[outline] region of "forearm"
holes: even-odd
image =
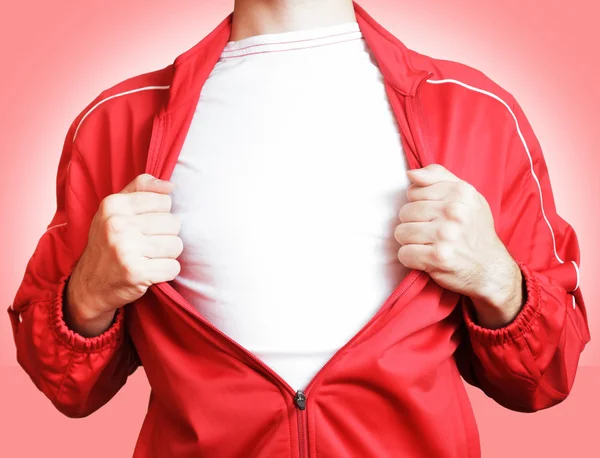
[[[490,277],[488,291],[480,297],[470,297],[475,308],[478,324],[485,328],[494,329],[501,328],[511,323],[517,316],[522,309],[527,300],[527,291],[524,278],[518,264],[513,260],[498,268]]]
[[[91,308],[85,304],[89,303],[90,298],[83,293],[71,279],[67,284],[63,303],[63,318],[65,322],[70,329],[84,337],[94,337],[100,335],[112,326],[116,310],[114,310],[99,315],[90,312]]]

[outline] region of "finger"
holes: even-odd
[[[146,261],[145,267],[147,274],[147,280],[154,284],[174,280],[178,274],[179,275],[181,268],[180,264],[176,259],[168,258],[151,258]]]
[[[459,178],[443,166],[439,164],[434,163],[421,168],[407,170],[407,175],[409,179],[412,182],[420,186],[426,186],[441,181],[460,181],[460,178]]]
[[[405,266],[412,269],[422,270],[427,272],[433,270],[434,264],[432,260],[435,258],[435,251],[434,244],[407,244],[400,247],[398,251],[398,260]]]
[[[180,237],[173,235],[152,235],[146,237],[142,255],[151,258],[177,258],[183,250],[183,242]]]
[[[147,235],[178,235],[181,229],[181,220],[179,216],[172,213],[164,213],[152,212],[148,213],[138,214],[131,217],[131,224],[135,225],[142,234]]]
[[[133,192],[126,195],[127,208],[130,214],[157,213],[169,213],[171,209],[172,199],[170,195],[151,192]]]
[[[436,231],[437,225],[433,222],[407,222],[399,225],[395,228],[394,235],[396,241],[402,245],[415,244],[421,244],[432,243],[436,241]]]
[[[161,180],[147,173],[144,173],[137,176],[120,191],[121,194],[137,192],[154,192],[164,194],[168,194],[172,192],[174,185],[170,182],[165,180]]]
[[[398,216],[401,222],[424,222],[431,221],[442,216],[444,212],[444,202],[438,201],[419,200],[419,201],[408,202],[400,208]]]
[[[441,181],[439,182],[425,186],[419,186],[415,184],[410,185],[407,190],[407,197],[409,202],[424,200],[445,200],[451,193],[452,188],[455,186],[455,183],[447,181]]]
[[[398,251],[398,258],[401,263],[407,267],[429,272],[434,271],[443,271],[450,272],[454,271],[456,267],[455,248],[451,243],[445,242],[439,242],[430,244],[414,244],[402,245]]]

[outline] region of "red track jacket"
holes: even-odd
[[[99,94],[74,120],[66,136],[57,172],[57,209],[29,262],[9,312],[17,350],[17,360],[40,390],[68,417],[86,417],[111,399],[137,367],[143,364],[151,389],[148,409],[133,457],[338,457],[480,457],[480,446],[476,424],[461,376],[508,409],[533,412],[561,402],[571,390],[581,352],[590,338],[578,270],[580,254],[575,230],[557,214],[547,168],[538,141],[515,98],[480,72],[462,64],[429,57],[408,49],[354,2],[358,24],[384,75],[387,93],[395,113],[410,169],[438,163],[473,185],[486,198],[492,210],[497,233],[522,270],[527,292],[525,306],[513,322],[497,331],[478,326],[469,298],[438,286],[425,272],[413,270],[402,280],[366,326],[341,348],[302,391],[295,392],[279,375],[200,316],[169,282],[153,285],[142,298],[118,311],[112,327],[98,337],[86,338],[70,330],[62,319],[63,294],[72,269],[86,245],[90,222],[104,196],[118,192],[137,175],[145,172],[169,180],[185,137],[203,85],[230,36],[232,13],[192,48],[163,69],[132,77]]]

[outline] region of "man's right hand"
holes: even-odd
[[[71,329],[86,337],[99,335],[110,327],[117,309],[140,298],[152,284],[173,280],[180,273],[180,265],[176,258],[183,252],[183,242],[179,236],[180,222],[178,217],[170,213],[173,184],[169,181],[157,180],[150,174],[140,174],[119,193],[110,195],[103,199],[92,221],[85,250],[78,261],[67,283],[66,302],[63,308],[65,321]]]

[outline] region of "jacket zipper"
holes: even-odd
[[[193,317],[212,330],[213,332],[222,337],[255,362],[266,373],[270,375],[282,385],[293,397],[295,405],[301,410],[306,410],[306,397],[310,391],[322,374],[346,349],[354,344],[377,320],[382,315],[389,310],[392,306],[399,298],[424,272],[416,269],[411,269],[382,306],[364,326],[323,365],[310,381],[304,390],[295,390],[271,368],[250,351],[228,336],[212,324],[204,317],[188,306],[187,302],[168,282],[164,282],[153,285],[157,287],[173,300],[176,304]]]
[[[295,395],[294,400],[297,410],[298,435],[299,447],[299,458],[307,458],[309,453],[308,452],[308,431],[306,419],[306,396],[304,390],[298,390]]]
[[[304,390],[299,390],[295,393],[294,400],[297,409],[298,423],[299,447],[300,449],[299,458],[306,458],[309,456],[308,447],[308,430],[306,418],[306,406],[308,394],[315,385],[323,373],[332,363],[336,361],[341,354],[348,348],[352,346],[360,337],[366,331],[376,322],[378,318],[391,308],[395,302],[424,272],[415,269],[411,269],[405,278],[396,289],[384,304],[361,330],[356,334],[329,359],[319,370],[310,381]]]
[[[361,330],[355,335],[342,347],[325,364],[314,376],[301,394],[306,397],[312,387],[326,368],[332,363],[337,356],[350,346],[369,328],[375,323],[379,317],[389,309],[392,305],[416,280],[424,272],[415,269],[411,269],[403,280],[397,287],[384,304]],[[430,72],[417,83],[417,90],[426,79],[430,78],[434,74]],[[413,118],[410,123],[412,126],[411,132],[416,127],[420,136],[421,131],[414,124],[414,117],[411,109],[410,117]],[[396,87],[390,84],[396,91],[400,92]],[[414,278],[410,279],[408,278],[414,275]]]
[[[229,342],[236,348],[254,361],[256,365],[278,382],[292,395],[293,402],[297,410],[298,435],[299,443],[299,458],[308,458],[309,454],[308,447],[308,434],[306,404],[308,394],[326,369],[337,360],[342,353],[356,342],[384,313],[388,311],[404,292],[408,290],[411,286],[424,272],[416,269],[411,269],[382,306],[362,329],[356,333],[351,339],[338,350],[334,354],[319,370],[310,381],[304,390],[295,390],[276,372],[250,351],[225,334],[206,319],[188,306],[187,301],[167,282],[159,283],[151,286],[156,286],[168,296],[180,307],[195,319]]]

